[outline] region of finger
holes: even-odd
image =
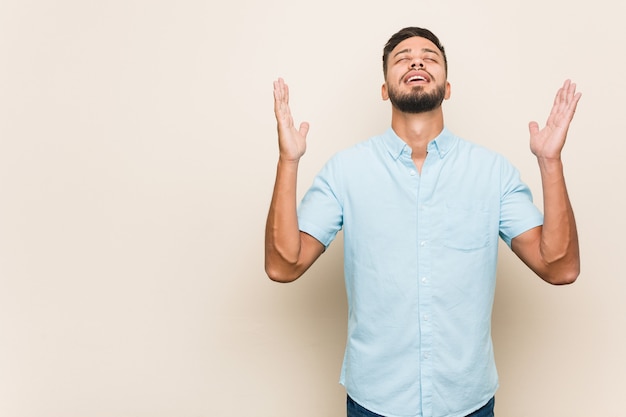
[[[583,93],[579,92],[575,94],[572,101],[572,106],[574,109],[576,108],[579,101],[582,96],[582,94]]]
[[[529,125],[529,131],[531,135],[532,136],[533,136],[539,132],[539,126],[537,122],[535,121],[530,121],[528,127]]]
[[[555,96],[554,103],[548,118],[547,123],[548,125],[554,123],[559,123],[560,116],[564,114],[568,115],[573,114],[571,107],[573,103],[577,102],[578,98],[574,99],[575,96],[576,84],[572,83],[570,79],[566,79],[563,84],[558,90]]]
[[[568,91],[572,84],[572,83],[570,79],[566,79],[563,84],[562,88],[564,91]]]
[[[572,101],[575,95],[576,91],[576,84],[570,82],[567,86],[567,90],[565,96],[566,103],[569,107],[569,105]]]
[[[307,135],[310,127],[310,126],[308,122],[302,122],[300,125],[299,130],[299,132],[305,139]]]
[[[281,77],[280,81],[283,88],[283,100],[285,104],[288,104],[289,102],[289,88],[282,78]]]
[[[574,94],[570,101],[569,101],[567,109],[568,120],[571,121],[574,115],[579,101],[582,95],[583,94],[579,92],[575,94]]]
[[[576,109],[578,102],[582,95],[580,92],[576,92],[577,85],[571,81],[567,87],[567,92],[564,104],[564,111],[571,120]]]
[[[278,108],[283,99],[283,88],[281,84],[281,79],[279,79],[273,82],[273,93],[274,97],[275,109],[279,109]]]
[[[576,92],[577,85],[575,83],[571,83],[569,87],[568,96],[568,104],[571,106],[573,104],[575,108],[575,106],[580,98],[581,94],[580,92]]]
[[[285,84],[283,79],[282,78],[278,78],[273,84],[275,98],[280,101],[284,101],[285,99],[285,94],[286,84]]]
[[[287,87],[282,78],[280,78],[274,82],[274,110],[278,120],[289,118],[290,114],[290,110],[288,104],[288,100],[287,96],[288,92]]]
[[[554,103],[559,105],[558,107],[562,108],[562,105],[567,103],[570,96],[571,87],[572,87],[571,81],[569,79],[565,80],[561,88],[557,91],[557,95]]]

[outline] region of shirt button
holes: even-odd
[[[429,321],[429,315],[425,314],[423,317],[424,322],[425,321]]]
[[[426,352],[423,354],[423,358],[425,359],[429,359],[430,356],[428,352]]]
[[[428,243],[425,241],[421,241],[420,243],[420,247],[421,245],[422,247],[426,245]]]
[[[427,277],[422,277],[421,280],[422,283],[426,284],[428,281]]]
[[[416,175],[416,171],[414,170],[409,170],[409,173],[411,176],[415,176]]]

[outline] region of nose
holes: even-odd
[[[414,62],[411,64],[411,68],[413,69],[418,68],[423,68],[424,66],[423,62],[421,61],[418,63]]]

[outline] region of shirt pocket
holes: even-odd
[[[466,251],[470,251],[480,249],[489,245],[491,240],[490,211],[487,202],[481,201],[455,201],[446,203],[444,211],[443,245],[449,248]]]

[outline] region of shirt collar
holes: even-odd
[[[444,127],[440,134],[428,143],[427,150],[429,152],[435,152],[442,158],[447,155],[457,141],[457,138],[448,129]],[[392,158],[397,160],[403,152],[411,153],[411,149],[396,133],[391,127],[384,133],[384,142]]]

